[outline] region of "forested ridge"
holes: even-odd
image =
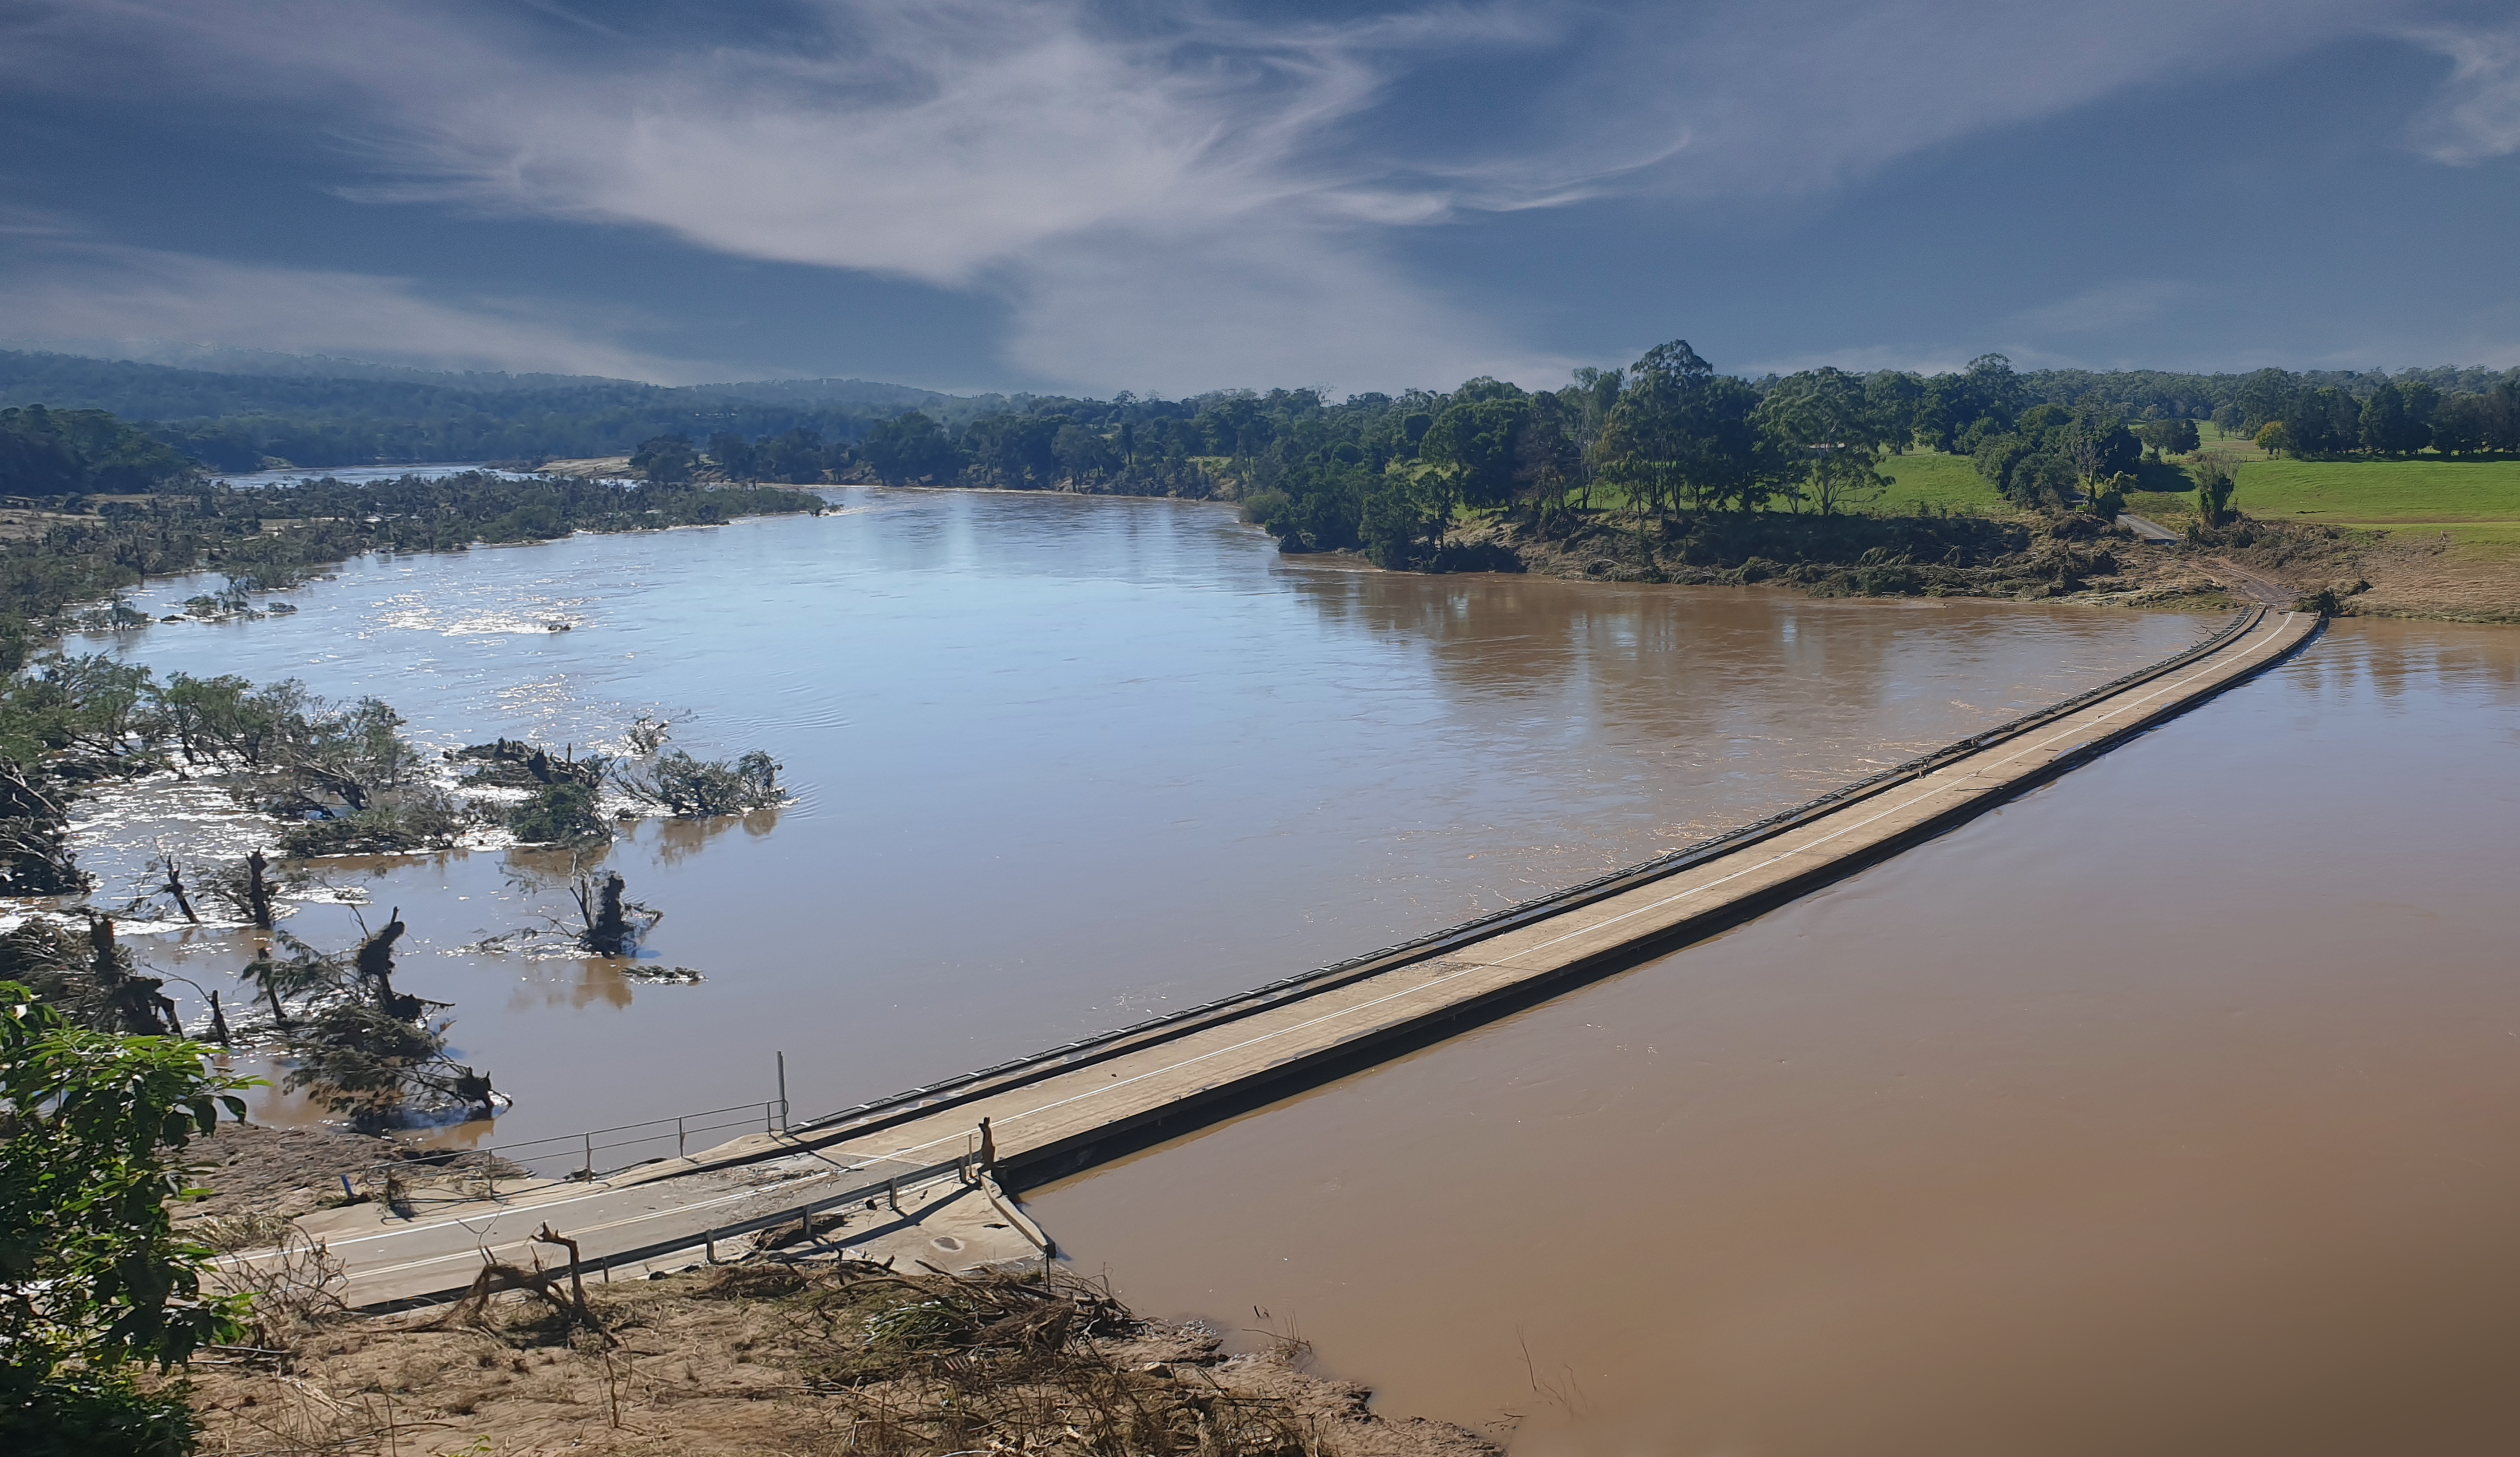
[[[0,351],[0,406],[49,405],[57,410],[93,409],[146,425],[147,433],[213,471],[260,471],[268,458],[307,468],[440,461],[539,459],[627,454],[641,438],[671,432],[771,435],[801,429],[845,441],[907,404],[921,404],[957,420],[969,411],[1005,407],[994,395],[964,399],[907,387],[854,381],[779,381],[718,386],[669,387],[597,378],[386,371],[385,377],[235,373],[41,352]]]

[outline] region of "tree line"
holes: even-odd
[[[2079,488],[2130,471],[2141,447],[2124,420],[2109,410],[2037,404],[2032,386],[1996,355],[1956,374],[1926,378],[1888,370],[1864,376],[1830,368],[1752,381],[1720,374],[1685,341],[1671,341],[1624,369],[1582,369],[1565,388],[1536,391],[1485,377],[1447,392],[1357,393],[1333,404],[1314,389],[1222,392],[1180,402],[1122,395],[1112,400],[1036,400],[1020,411],[972,419],[957,430],[920,410],[885,420],[842,455],[825,455],[834,478],[1192,495],[1230,493],[1289,551],[1357,550],[1383,566],[1429,566],[1443,558],[1446,530],[1465,513],[1515,509],[1546,526],[1579,511],[1613,505],[1644,515],[1779,510],[1829,518],[1861,505],[1883,489],[1882,456],[1919,446],[1973,453],[2001,490],[2025,504],[2063,505]],[[648,442],[678,471],[741,469],[745,442],[716,439],[705,456],[684,440]]]
[[[1008,486],[1071,481],[1083,488],[1181,494],[1200,488],[1192,459],[1258,457],[1296,390],[1226,391],[1176,401],[1123,394],[1107,401],[1028,394],[957,396],[857,381],[782,381],[681,387],[575,377],[438,373],[321,360],[294,360],[290,374],[202,369],[0,350],[0,405],[102,410],[143,425],[145,436],[210,470],[242,473],[280,459],[305,468],[469,459],[533,460],[633,453],[651,441],[680,437],[697,471],[706,471],[725,443],[732,478],[807,483],[858,474],[871,478],[969,478]],[[2211,420],[2253,435],[2272,420],[2307,421],[2295,401],[2329,390],[2357,410],[2350,448],[2362,449],[2360,408],[2392,387],[2425,427],[2447,426],[2437,449],[2509,451],[2510,373],[2444,368],[2397,372],[2281,371],[2207,375],[2153,371],[2028,371],[2017,376],[2024,402],[2112,414],[2134,427],[2149,421]],[[1938,385],[1960,373],[1902,377],[1918,393],[1924,429],[1940,448],[1982,416],[1955,408]],[[2294,430],[2321,441],[2345,435]],[[1775,380],[1747,382],[1763,394]]]
[[[2016,371],[1999,354],[1943,375],[1818,370],[1752,380],[1721,375],[1684,341],[1672,341],[1624,369],[1582,369],[1564,388],[1538,392],[1483,377],[1448,392],[1358,393],[1333,403],[1317,390],[1224,391],[1178,401],[1123,393],[1109,400],[1038,397],[959,425],[918,409],[878,422],[857,442],[828,442],[806,432],[752,441],[724,432],[702,445],[681,435],[644,441],[638,459],[676,476],[973,485],[1152,494],[1239,496],[1247,516],[1292,551],[1357,550],[1385,566],[1427,566],[1443,557],[1445,531],[1465,513],[1513,509],[1545,526],[1573,511],[1612,505],[1646,516],[1784,510],[1827,518],[1879,495],[1883,457],[1917,448],[1968,455],[1997,491],[2019,506],[2116,511],[2145,460],[2194,453],[2201,443],[2193,409],[2240,426],[2311,404],[2382,423],[2383,453],[2520,449],[2510,433],[2520,377],[2442,371],[2483,388],[2445,395],[2424,380],[2261,372],[2246,376],[2132,375],[2112,391],[2107,375]]]
[[[2520,452],[2520,378],[2504,378],[2480,389],[2446,392],[2422,379],[2384,381],[2361,395],[2337,386],[2310,384],[2267,373],[2265,378],[2253,377],[2237,401],[2218,409],[2216,420],[2249,434],[2270,453],[2308,457],[2370,456],[2404,458],[2431,448],[2450,458]]]
[[[858,381],[780,381],[679,387],[581,377],[460,374],[357,366],[344,361],[299,361],[334,373],[264,374],[189,368],[27,351],[0,351],[0,405],[103,411],[142,426],[143,434],[209,471],[248,474],[276,464],[311,468],[476,460],[533,461],[624,454],[643,438],[663,433],[771,434],[801,428],[848,440],[906,405],[920,405],[954,418],[1008,406],[1004,396],[952,397],[929,391]]]

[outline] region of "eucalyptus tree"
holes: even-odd
[[[1774,451],[1778,477],[1790,500],[1808,502],[1825,517],[1878,492],[1887,482],[1875,469],[1888,423],[1868,396],[1866,382],[1852,374],[1825,367],[1781,379],[1768,391],[1756,414],[1757,425]]]
[[[1760,400],[1745,382],[1720,375],[1683,340],[1652,348],[1628,372],[1626,385],[1608,416],[1598,449],[1597,476],[1625,489],[1638,509],[1653,511],[1749,509],[1760,499],[1759,437],[1751,417]]]
[[[1436,416],[1419,443],[1419,457],[1441,477],[1439,516],[1448,521],[1455,504],[1485,508],[1507,505],[1514,498],[1520,437],[1533,419],[1530,397],[1512,386],[1483,378],[1466,383],[1443,412]]]

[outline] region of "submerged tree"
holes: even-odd
[[[404,721],[397,711],[372,696],[341,708],[314,707],[284,722],[276,755],[286,790],[298,807],[326,814],[337,813],[332,800],[353,811],[370,809],[382,793],[407,783],[419,765],[419,753],[398,732]]]
[[[253,850],[241,862],[213,867],[200,878],[203,894],[261,931],[273,930],[275,922],[269,874],[269,860],[260,849]]]
[[[174,1002],[163,994],[163,979],[138,974],[130,953],[117,944],[112,917],[91,914],[89,924],[88,984],[72,1003],[87,1007],[89,1024],[99,1029],[140,1035],[184,1035]]]
[[[608,838],[612,830],[600,813],[595,789],[569,779],[543,785],[508,813],[509,829],[522,842],[562,844]]]
[[[786,803],[787,796],[776,780],[783,766],[762,751],[752,751],[732,761],[704,761],[681,751],[669,751],[660,755],[649,771],[624,770],[617,779],[624,791],[640,801],[662,808],[674,816],[707,816],[738,813]]]
[[[444,1023],[429,1020],[446,1005],[404,993],[393,986],[393,948],[407,930],[396,908],[385,926],[363,938],[346,967],[307,950],[302,967],[258,958],[263,989],[279,1012],[277,986],[289,980],[330,992],[307,1019],[291,1029],[289,1049],[296,1064],[282,1084],[286,1091],[307,1090],[330,1110],[364,1127],[382,1127],[452,1105],[470,1116],[487,1116],[494,1110],[491,1080],[448,1056]]]
[[[68,844],[68,823],[64,797],[41,771],[0,760],[0,896],[33,896],[80,893],[89,888],[90,878],[79,870]]]
[[[632,954],[639,936],[659,918],[656,911],[625,900],[626,884],[620,873],[608,872],[600,883],[579,879],[571,890],[581,915],[582,928],[577,937],[581,946],[599,956],[618,957]]]
[[[389,1126],[415,1112],[415,1104],[432,1097],[459,1105],[474,1116],[488,1116],[494,1108],[490,1079],[451,1060],[442,1026],[397,1017],[366,1002],[342,1001],[326,1007],[294,1034],[290,1047],[298,1064],[283,1082],[287,1091],[309,1090],[330,1110],[364,1127]]]

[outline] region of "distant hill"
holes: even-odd
[[[910,387],[854,380],[788,380],[669,387],[597,377],[430,371],[352,360],[165,344],[157,350],[188,362],[175,364],[47,350],[0,350],[0,407],[41,404],[61,409],[97,409],[149,426],[156,437],[221,471],[250,471],[272,458],[306,467],[446,460],[591,456],[626,453],[652,435],[681,432],[699,441],[724,431],[752,438],[805,429],[836,441],[858,439],[874,423],[916,407],[954,421],[1011,408],[1004,396],[955,396]]]

